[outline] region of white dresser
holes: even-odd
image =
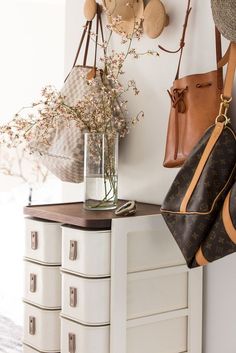
[[[60,322],[61,300],[61,277],[60,273],[61,259],[61,227],[59,223],[41,220],[29,219],[24,220],[26,225],[25,240],[25,254],[24,263],[25,267],[24,274],[24,292],[23,296],[24,304],[24,335],[23,339],[24,347],[24,352],[60,352]]]
[[[81,203],[25,207],[25,214],[34,218],[26,218],[25,285],[24,302],[25,310],[24,353],[49,352],[82,353],[201,353],[202,307],[202,269],[197,269],[189,271],[179,250],[161,217],[158,205],[138,204],[137,216],[122,218],[114,217],[113,212],[98,212],[84,211]]]

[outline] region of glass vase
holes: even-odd
[[[108,210],[117,208],[118,194],[118,134],[90,133],[85,133],[85,152],[84,165],[85,195],[84,208],[90,210]]]

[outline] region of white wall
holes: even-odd
[[[65,26],[65,0],[9,0],[7,1],[0,1],[0,26],[1,40],[0,75],[1,79],[0,88],[0,95],[1,99],[0,110],[0,122],[9,121],[22,107],[31,105],[32,102],[38,100],[41,90],[45,86],[50,84],[60,88],[63,81]],[[0,174],[0,191],[7,191],[18,185],[22,181],[17,179]]]
[[[61,85],[63,81],[64,53],[65,9],[65,0],[1,0],[0,5],[0,43],[1,48],[0,65],[0,95],[1,99],[0,110],[0,122],[7,121],[24,105],[30,105],[32,101],[37,100],[42,87],[48,84]],[[1,222],[0,233],[0,314],[9,317],[18,323],[22,323],[23,315],[22,295],[23,291],[23,268],[24,240],[24,230],[23,207],[27,202],[29,187],[16,178],[0,175],[0,218]],[[53,202],[53,196],[59,202],[61,190],[59,182],[53,179],[41,188],[34,187],[33,194],[33,201],[44,203]]]
[[[129,105],[131,113],[144,110],[145,118],[122,143],[120,151],[119,180],[119,197],[153,203],[161,203],[177,171],[162,168],[166,131],[170,106],[170,101],[166,91],[170,87],[175,75],[178,55],[160,52],[160,58],[143,58],[138,61],[131,61],[127,64],[126,73],[127,77],[135,79],[141,91],[137,99],[131,99]],[[204,353],[235,353],[236,345],[236,272],[236,254],[228,258],[211,265],[205,271],[204,296],[205,305],[204,310]],[[186,40],[186,48],[183,60],[181,75],[209,71],[215,68],[214,37],[214,29],[209,0],[192,0],[193,8]],[[159,44],[171,49],[178,48],[186,4],[186,0],[163,0],[170,18],[170,24],[156,41],[143,37],[138,47],[142,50],[154,48]],[[73,0],[67,0],[66,53],[66,73],[70,68],[84,21],[83,14],[83,1]],[[67,201],[81,198],[83,186],[64,184],[64,198]],[[113,44],[118,49],[118,37]]]

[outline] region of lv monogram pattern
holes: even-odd
[[[236,252],[236,243],[232,241],[227,232],[224,226],[222,212],[221,210],[218,214],[217,218],[207,237],[204,241],[202,245],[202,251],[205,258],[210,262],[221,258],[232,253]],[[230,205],[229,209],[232,223],[233,223],[235,230],[236,228],[236,182],[231,189]]]
[[[191,182],[200,159],[211,134],[213,127],[208,130],[194,149],[175,179],[164,201],[162,208],[162,214],[169,228],[181,250],[189,267],[196,267],[195,255],[201,245],[203,253],[207,260],[212,261],[236,251],[235,245],[230,241],[226,235],[223,237],[222,223],[220,213],[224,201],[235,180],[236,152],[236,139],[233,130],[227,125],[216,143],[205,166],[195,189],[188,203],[186,213],[180,213],[180,205]],[[233,207],[231,211],[233,213],[234,225],[236,224],[236,211]],[[235,192],[230,199],[235,201]]]

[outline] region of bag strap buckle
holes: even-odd
[[[226,125],[230,122],[230,118],[227,117],[227,113],[230,105],[231,100],[232,102],[232,97],[228,99],[222,95],[221,96],[221,102],[218,116],[216,118],[215,122],[222,122]]]

